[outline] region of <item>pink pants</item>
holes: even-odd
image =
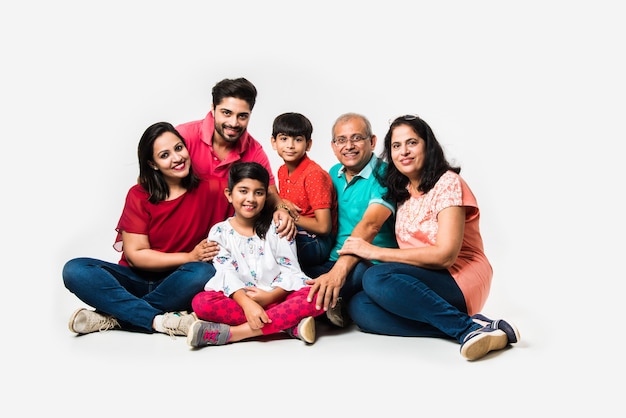
[[[306,286],[296,291],[290,292],[283,301],[270,305],[265,308],[267,315],[273,321],[261,328],[263,335],[274,334],[297,325],[304,317],[321,315],[326,311],[322,309],[316,310],[314,301],[308,303],[307,298],[310,288]],[[199,319],[233,326],[243,324],[247,321],[243,310],[236,301],[217,291],[203,291],[195,296],[192,301],[192,307]]]

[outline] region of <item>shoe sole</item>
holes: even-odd
[[[86,309],[84,308],[78,308],[71,316],[68,325],[69,330],[77,334],[82,334],[74,329],[74,323],[76,318],[78,314],[84,310]]]
[[[315,342],[316,336],[315,320],[311,315],[301,321],[298,327],[298,332],[300,339],[306,343],[311,344]]]
[[[503,349],[508,345],[508,335],[503,331],[499,329],[493,331],[480,334],[476,336],[461,346],[461,355],[471,361],[481,358],[492,351]]]
[[[196,331],[197,326],[201,326],[201,320],[197,320],[190,324],[188,331],[186,340],[188,345],[194,348],[199,348],[197,334],[197,329]]]

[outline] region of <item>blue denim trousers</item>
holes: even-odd
[[[214,276],[216,270],[211,263],[197,262],[187,263],[172,271],[164,273],[148,272],[117,264],[90,258],[75,258],[65,264],[62,274],[65,287],[85,303],[96,309],[96,311],[113,316],[118,320],[123,329],[153,333],[152,323],[155,316],[166,312],[183,311],[191,311],[191,300],[198,293],[202,291],[208,280]]]
[[[351,297],[362,290],[362,279],[366,271],[373,264],[368,261],[362,260],[349,273],[340,291],[340,295],[346,303]],[[303,267],[303,273],[315,280],[319,275],[327,273],[331,270],[335,263],[335,261],[329,260],[321,264]]]
[[[429,337],[451,338],[461,342],[468,333],[481,327],[468,316],[464,296],[453,278],[447,270],[433,270],[400,263],[381,263],[371,267],[365,271],[362,280],[363,290],[352,297],[348,305],[349,315],[362,331],[371,333],[398,336]]]
[[[310,234],[298,227],[298,232],[296,236],[296,240],[298,259],[300,266],[311,266],[323,264],[327,260],[334,245],[334,236],[330,234],[328,235],[320,235]]]

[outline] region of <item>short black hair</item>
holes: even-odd
[[[300,136],[304,136],[307,141],[311,139],[313,130],[313,126],[309,119],[300,113],[292,112],[288,112],[280,115],[275,118],[273,124],[272,136],[275,138],[280,134],[281,134],[293,137]]]
[[[223,99],[230,97],[238,98],[247,102],[251,110],[253,109],[256,102],[257,93],[257,89],[251,82],[244,78],[238,78],[234,79],[226,79],[222,80],[215,85],[212,90],[213,102],[213,106],[216,107],[221,103]]]

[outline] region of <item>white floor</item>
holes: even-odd
[[[4,121],[2,228],[2,353],[0,357],[0,417],[154,418],[159,417],[408,417],[623,417],[625,363],[623,240],[626,230],[622,205],[625,77],[623,7],[616,2],[419,2],[411,9],[406,1],[312,3],[306,6],[268,8],[267,2],[245,0],[237,2],[125,2],[123,10],[108,3],[55,1],[4,2],[0,30],[3,36],[0,106]],[[183,339],[115,331],[76,337],[67,330],[67,320],[83,304],[62,286],[61,268],[68,259],[81,256],[118,260],[111,247],[125,194],[136,178],[136,143],[146,126],[161,119],[180,124],[207,114],[212,84],[225,77],[247,76],[260,89],[249,131],[267,145],[273,118],[283,111],[302,111],[315,125],[312,157],[326,168],[335,160],[328,147],[332,121],[345,110],[368,114],[381,144],[391,116],[416,112],[430,122],[452,157],[459,162],[481,206],[481,229],[495,278],[484,313],[516,322],[523,338],[516,346],[471,363],[460,357],[458,345],[451,341],[366,335],[353,328],[341,332],[320,329],[318,341],[311,347],[292,339],[240,343],[191,351]]]
[[[591,348],[560,340],[554,323],[545,322],[530,309],[518,311],[513,308],[507,318],[518,325],[523,337],[518,344],[470,363],[460,356],[458,343],[439,339],[391,337],[365,334],[353,326],[341,330],[321,323],[315,344],[308,346],[300,341],[280,336],[262,341],[250,341],[195,350],[189,348],[184,338],[113,331],[76,336],[67,329],[67,321],[73,309],[83,305],[63,288],[54,290],[57,305],[52,307],[52,325],[25,339],[16,347],[23,364],[13,364],[15,388],[23,415],[42,409],[60,412],[66,417],[121,416],[161,417],[198,415],[209,417],[228,412],[238,416],[280,417],[303,416],[457,416],[566,416],[574,412],[602,417],[615,416],[613,394],[621,384],[607,392],[599,379],[611,373],[602,360],[578,362]],[[491,302],[491,308],[504,308]]]

